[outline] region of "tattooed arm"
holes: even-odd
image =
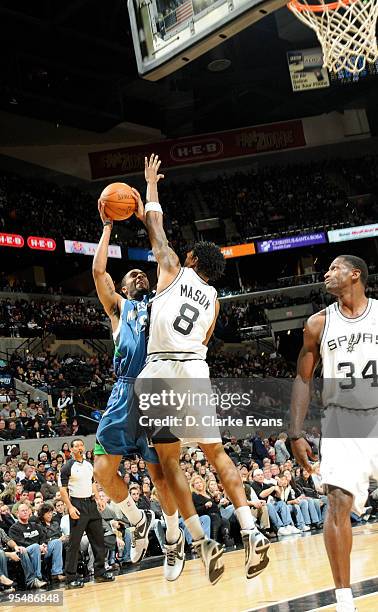
[[[103,229],[103,233],[97,248],[93,261],[92,270],[98,297],[111,321],[112,325],[113,331],[117,328],[119,319],[121,300],[121,296],[116,293],[114,283],[110,275],[106,272],[106,268],[108,255],[108,249],[112,228],[112,224],[106,224]],[[105,217],[104,212],[104,205],[99,201],[99,211],[101,219],[103,223],[110,220]]]

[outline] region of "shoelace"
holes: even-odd
[[[174,546],[174,549],[173,547],[168,549],[167,547],[166,552],[167,564],[170,566],[174,566],[175,562],[175,559],[177,555],[177,546]]]

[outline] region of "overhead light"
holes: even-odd
[[[18,103],[17,99],[13,96],[11,96],[9,100],[9,104],[14,105],[18,105]]]
[[[232,62],[229,59],[225,58],[220,58],[222,59],[216,59],[210,62],[207,67],[209,71],[214,72],[220,72],[224,71],[229,68]]]

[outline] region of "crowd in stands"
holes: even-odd
[[[112,375],[113,369],[111,356],[106,353],[100,353],[91,356],[65,354],[62,358],[46,351],[35,355],[28,353],[24,355],[19,352],[14,352],[9,360],[12,373],[16,378],[31,385],[40,390],[50,394],[55,390],[59,390],[75,387],[82,387],[99,388],[110,391],[112,385],[114,381]]]
[[[67,511],[59,490],[59,474],[63,465],[70,457],[69,444],[54,444],[51,440],[51,444],[44,444],[35,458],[24,449],[18,457],[14,452],[0,465],[0,584],[5,589],[42,587],[49,581],[58,584],[64,581],[64,566],[65,548],[69,539],[69,523]],[[269,538],[290,536],[322,528],[327,502],[323,487],[319,463],[314,463],[312,475],[295,465],[286,433],[267,436],[259,431],[245,439],[238,439],[225,430],[221,436],[225,449],[238,468],[250,507],[259,527]],[[199,447],[183,449],[179,464],[188,481],[194,504],[207,535],[216,538],[229,549],[242,545],[234,508],[223,487],[213,466],[209,464]],[[162,555],[164,543],[164,520],[157,493],[144,461],[137,456],[123,458],[119,467],[119,473],[129,487],[131,495],[140,509],[153,509],[156,517],[147,555]],[[131,541],[130,526],[126,518],[101,490],[100,497],[106,504],[102,511],[104,539],[107,553],[107,569],[126,571],[129,566]],[[93,574],[93,555],[87,538],[84,534],[81,544],[81,553],[78,571],[88,578]],[[378,483],[372,480],[365,514],[361,517],[351,514],[351,521],[356,524],[369,519],[378,509]],[[306,436],[316,457],[319,450],[319,432],[313,429]],[[185,528],[186,550],[190,553],[191,537]],[[93,463],[93,450],[86,450],[86,459]],[[25,535],[33,526],[33,540],[25,540]]]
[[[343,223],[354,225],[374,222],[377,215],[377,158],[364,158],[357,160],[334,160],[332,166],[323,162],[282,167],[273,166],[247,172],[223,175],[207,180],[196,180],[189,183],[162,183],[159,187],[164,205],[166,230],[173,247],[179,251],[186,245],[181,232],[182,225],[193,224],[195,203],[211,216],[218,216],[222,219],[229,217],[235,221],[238,234],[230,240],[291,230]],[[19,232],[26,217],[30,234],[93,242],[98,240],[101,230],[94,195],[69,186],[61,187],[38,179],[24,178],[8,173],[1,173],[0,178],[0,228],[9,232]],[[128,246],[149,247],[145,231],[135,219],[127,221],[127,232],[123,235],[120,230],[118,243]],[[355,203],[347,197],[352,192],[367,193],[368,189],[373,195],[373,201],[368,203],[363,201]],[[334,177],[339,174],[340,180]]]
[[[0,335],[15,337],[34,337],[49,333],[53,334],[60,338],[109,338],[109,327],[108,318],[99,304],[94,305],[83,299],[79,299],[73,302],[55,301],[45,299],[28,301],[23,299],[15,300],[9,298],[0,300]]]
[[[356,206],[348,202],[347,194],[334,178],[329,178],[329,169],[323,164],[314,163],[306,165],[295,165],[280,168],[276,166],[249,172],[222,176],[213,180],[199,183],[197,187],[198,196],[204,200],[212,216],[216,215],[222,218],[230,217],[235,221],[240,237],[245,238],[292,230],[344,223],[354,225],[358,225],[375,221],[377,210],[377,199],[373,204]]]

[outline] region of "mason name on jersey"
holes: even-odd
[[[205,311],[212,305],[207,295],[200,290],[190,285],[185,284],[181,284],[180,291],[180,296],[185,297],[191,299],[195,302],[204,307]]]

